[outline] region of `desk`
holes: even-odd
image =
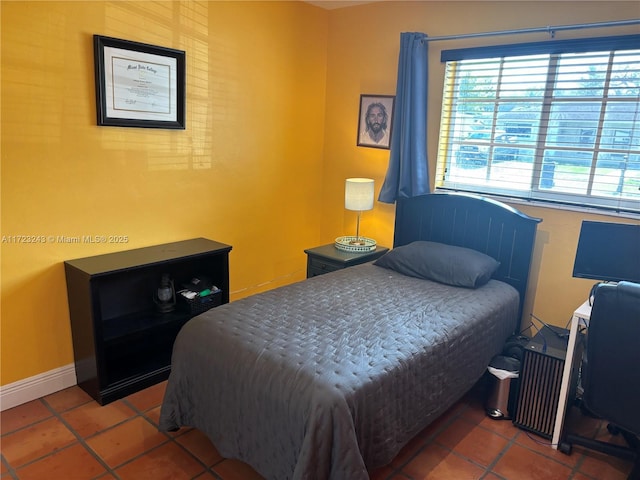
[[[559,396],[558,405],[554,426],[552,440],[552,445],[554,449],[558,449],[560,441],[562,437],[562,432],[569,402],[569,393],[571,382],[572,365],[574,360],[578,331],[580,326],[588,327],[591,311],[591,306],[587,300],[575,310],[572,316],[570,331]]]

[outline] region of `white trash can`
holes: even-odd
[[[490,381],[489,390],[485,407],[487,415],[493,419],[511,419],[514,413],[515,405],[515,395],[511,395],[512,382],[519,377],[520,361],[516,358],[499,355],[492,359],[488,367],[490,375]]]

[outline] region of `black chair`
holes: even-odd
[[[611,434],[621,433],[630,446],[618,445],[568,433],[559,448],[565,453],[571,453],[571,445],[578,445],[610,455],[633,460],[633,468],[627,480],[640,480],[640,448],[638,438],[640,434],[640,283],[620,282],[616,284],[600,284],[595,289],[587,338],[587,351],[582,373],[583,390],[582,407],[588,412],[609,422],[607,428]]]

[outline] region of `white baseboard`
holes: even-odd
[[[0,387],[0,412],[36,399],[56,392],[77,384],[75,366],[72,362],[71,364],[61,367]]]

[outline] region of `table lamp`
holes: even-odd
[[[338,249],[350,252],[366,252],[375,250],[376,246],[376,241],[372,239],[360,236],[359,231],[360,218],[362,211],[373,209],[374,193],[374,180],[365,178],[351,178],[346,179],[345,190],[345,209],[353,211],[358,211],[357,216],[356,237],[348,236],[338,237],[335,241],[335,245]]]

